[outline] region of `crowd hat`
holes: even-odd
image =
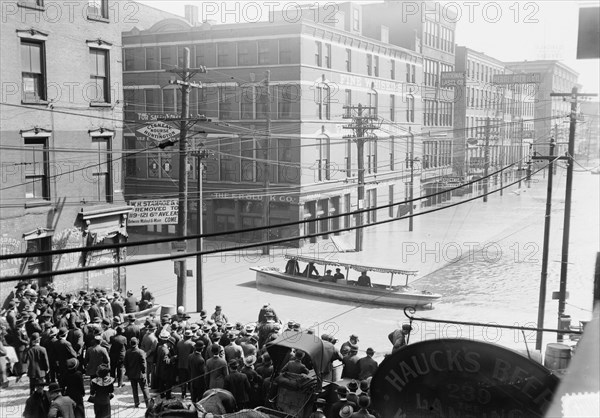
[[[341,410],[340,409],[339,416],[342,418],[351,418],[354,412],[353,408],[349,405],[344,405]]]
[[[58,383],[54,382],[50,383],[48,391],[50,393],[61,392],[62,390]]]
[[[68,334],[68,329],[65,327],[61,327],[59,331],[58,336],[59,338],[63,338],[67,336]]]
[[[370,404],[370,400],[369,396],[365,395],[360,395],[358,399],[358,406],[361,408],[367,408]]]
[[[205,344],[202,340],[198,340],[195,345],[196,352],[197,351],[202,351],[204,349],[205,345]]]
[[[170,338],[170,334],[167,330],[163,328],[160,333],[159,335],[159,339],[166,340],[168,340]]]
[[[231,359],[228,363],[229,367],[232,369],[236,370],[238,368],[239,364],[237,359]]]
[[[43,387],[47,385],[47,384],[44,378],[35,378],[34,377],[33,382],[34,387]]]
[[[375,353],[375,352],[373,348],[369,347],[368,349],[367,347],[366,353],[370,355],[376,354]]]
[[[369,388],[369,382],[366,380],[362,380],[359,385],[361,392],[368,392]]]
[[[190,338],[194,335],[193,334],[192,330],[188,329],[189,330],[185,330],[184,335],[184,337],[189,338]]]
[[[129,314],[128,317],[127,316],[129,322],[133,322],[137,319],[136,318],[134,314]]]
[[[247,366],[250,366],[255,364],[256,360],[256,356],[252,355],[248,355],[244,360],[244,364]]]
[[[353,340],[359,341],[359,339],[357,335],[355,334],[350,335],[350,340],[355,339]]]
[[[130,346],[137,346],[139,341],[138,340],[136,337],[132,337],[130,340]]]
[[[357,391],[359,387],[358,383],[354,380],[352,380],[352,381],[348,383],[347,387],[349,391],[354,392],[356,392]]]
[[[66,361],[66,366],[67,370],[72,371],[77,370],[79,363],[77,359],[75,358],[71,358]]]
[[[336,391],[342,398],[345,398],[347,396],[348,392],[347,388],[345,386],[341,386],[337,388]]]

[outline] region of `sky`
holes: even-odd
[[[451,10],[459,13],[456,26],[456,43],[484,53],[502,61],[512,61],[546,59],[559,60],[579,73],[579,83],[583,85],[582,93],[598,93],[600,89],[600,67],[598,59],[576,60],[579,7],[598,6],[598,1],[475,1],[438,2],[443,16],[448,16],[446,10]],[[220,23],[246,22],[250,19],[258,18],[259,13],[266,19],[269,8],[280,9],[287,6],[291,10],[297,5],[308,5],[316,2],[294,1],[242,1],[146,0],[140,2],[181,16],[184,16],[184,4],[195,4],[202,10],[210,12],[210,19]],[[421,1],[414,1],[419,14],[423,10]],[[330,4],[328,10],[334,10],[331,2],[319,1],[321,5]],[[257,4],[263,9],[257,13]]]

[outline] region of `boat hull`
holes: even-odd
[[[411,306],[418,307],[427,306],[440,299],[442,295],[419,291],[406,287],[398,287],[398,291],[392,291],[383,286],[379,286],[371,288],[355,286],[350,284],[343,284],[324,282],[319,282],[315,279],[298,276],[292,276],[269,267],[251,267],[250,269],[256,272],[256,281],[257,287],[268,287],[281,289],[308,295],[359,303],[374,305],[400,307]]]

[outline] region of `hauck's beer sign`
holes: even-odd
[[[137,130],[137,132],[147,137],[147,139],[153,140],[158,142],[166,140],[178,135],[181,131],[163,122],[157,121],[143,127]]]

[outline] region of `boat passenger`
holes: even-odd
[[[341,284],[345,284],[346,282],[344,274],[341,273],[340,268],[336,268],[336,272],[333,276],[335,280],[336,283]]]
[[[326,270],[326,274],[318,279],[320,283],[321,282],[335,282],[334,276],[330,273],[332,273],[332,270]]]
[[[300,274],[298,261],[294,259],[289,259],[286,265],[285,272],[285,273],[291,275],[296,275]]]
[[[372,287],[371,281],[370,277],[366,274],[366,271],[363,271],[359,277],[357,283],[358,286],[368,287]]]
[[[312,262],[309,262],[304,270],[302,274],[302,276],[312,278],[319,279],[320,275],[318,271]]]

